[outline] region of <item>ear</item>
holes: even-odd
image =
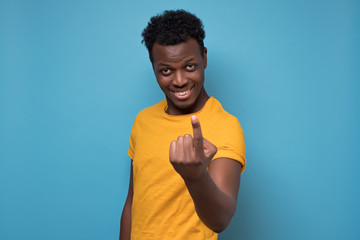
[[[204,47],[203,59],[204,65],[204,70],[207,66],[207,49],[208,48]]]

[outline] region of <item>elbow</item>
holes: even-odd
[[[231,215],[223,216],[222,218],[218,218],[218,221],[214,222],[215,223],[211,226],[209,226],[210,229],[217,233],[221,233],[222,232],[227,228],[230,223],[231,220],[233,216],[233,214],[229,214]]]
[[[213,229],[212,230],[216,233],[220,233],[226,229],[227,225],[223,225],[225,226],[219,226]]]
[[[213,228],[211,228],[214,232],[219,233],[223,232],[228,226],[230,223],[235,213],[236,209],[236,203],[235,203],[232,205],[229,204],[229,208],[227,210],[223,211],[221,215],[217,218],[216,224],[214,224]]]
[[[199,215],[200,218],[207,227],[213,231],[217,233],[221,233],[222,232],[227,228],[231,221],[231,220],[235,213],[236,209],[236,201],[229,201],[221,207],[216,208],[212,208],[212,211],[206,211],[204,215]]]
[[[231,219],[228,220],[222,221],[221,221],[216,224],[216,225],[211,228],[214,232],[219,233],[223,232],[228,226],[230,222]]]

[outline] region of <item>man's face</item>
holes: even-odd
[[[204,82],[204,71],[207,65],[206,47],[202,56],[199,46],[196,40],[191,38],[185,42],[175,45],[166,46],[155,43],[152,50],[153,61],[152,63],[154,72],[160,87],[166,96],[168,106],[167,113],[173,115],[177,115],[193,113],[199,111],[204,105],[208,97],[203,86]]]

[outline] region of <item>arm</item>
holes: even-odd
[[[131,232],[131,213],[133,194],[133,166],[131,161],[131,165],[130,176],[128,194],[126,199],[121,217],[120,233],[119,240],[130,240]]]
[[[194,202],[196,211],[200,219],[211,229],[216,232],[221,232],[227,227],[235,212],[236,208],[238,191],[240,183],[241,164],[231,159],[224,158],[212,160],[209,166],[209,172],[204,172],[204,174],[201,178],[195,179],[184,180],[190,194]]]
[[[193,136],[187,135],[179,137],[177,141],[173,141],[170,146],[170,161],[174,168],[184,180],[188,190],[194,202],[196,211],[200,219],[211,229],[216,232],[221,232],[226,228],[235,212],[238,192],[240,182],[241,164],[231,159],[221,158],[211,161],[217,150],[214,145],[202,137],[200,122],[194,115],[191,120],[194,132]]]

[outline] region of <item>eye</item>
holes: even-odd
[[[186,70],[191,71],[193,71],[195,69],[196,65],[194,64],[189,64],[186,66]]]
[[[169,68],[164,68],[166,69],[162,69],[160,70],[161,74],[165,76],[170,75],[171,71]]]

